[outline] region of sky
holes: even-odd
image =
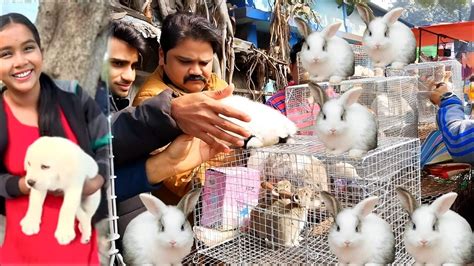
[[[38,10],[38,6],[39,0],[0,0],[0,15],[2,15],[13,12],[20,13],[24,15],[30,19],[33,23],[35,22]]]

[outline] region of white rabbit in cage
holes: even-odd
[[[367,26],[363,36],[363,45],[367,52],[375,67],[383,68],[389,64],[396,69],[401,69],[406,65],[414,62],[416,58],[416,39],[410,28],[397,20],[403,14],[404,8],[394,8],[382,17],[375,17],[370,9],[361,5],[357,5],[358,12]]]
[[[306,38],[300,53],[300,59],[303,67],[310,75],[317,82],[329,79],[329,83],[338,84],[345,78],[354,75],[354,54],[352,48],[348,42],[342,38],[335,35],[342,24],[339,22],[328,25],[325,29],[320,32],[311,32],[310,27],[305,21],[299,18],[295,17],[295,21],[301,34]]]
[[[457,193],[452,192],[442,195],[429,205],[418,206],[417,202],[411,193],[402,187],[398,187],[396,191],[403,207],[409,214],[411,219],[406,228],[404,236],[405,249],[412,255],[417,263],[436,265],[449,264],[462,265],[473,261],[473,243],[472,230],[468,222],[461,216],[455,212],[449,209],[457,197]]]
[[[375,114],[366,107],[356,102],[361,95],[363,87],[355,87],[342,94],[339,98],[325,101],[318,115],[316,122],[315,130],[319,139],[324,143],[328,153],[338,155],[349,151],[349,156],[357,158],[361,157],[368,151],[377,147],[377,139],[378,125]],[[318,86],[309,86],[313,90],[323,90]],[[313,92],[317,95],[320,93]]]
[[[270,107],[264,104],[256,102],[241,96],[234,95],[221,99],[220,101],[227,105],[239,110],[249,115],[251,118],[251,122],[243,122],[236,119],[223,116],[226,119],[238,125],[243,127],[251,133],[251,135],[245,142],[245,148],[258,148],[272,145],[280,143],[292,143],[293,139],[291,138],[297,133],[297,126],[283,114],[277,110]]]
[[[342,209],[340,203],[334,196],[327,192],[323,191],[321,195],[328,211],[334,218],[334,223],[330,230],[328,238],[330,249],[337,257],[340,264],[354,264],[358,265],[369,264],[388,264],[393,262],[395,258],[395,239],[390,224],[372,212],[378,202],[378,197],[374,196],[364,199],[352,208]]]
[[[126,262],[131,265],[149,265],[180,264],[183,258],[190,253],[194,241],[193,232],[187,217],[193,210],[197,203],[201,192],[201,188],[191,190],[181,199],[177,206],[167,206],[159,199],[151,195],[144,193],[140,194],[140,198],[147,209],[147,211],[137,216],[130,222],[125,231],[123,238],[124,257]]]

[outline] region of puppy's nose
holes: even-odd
[[[27,179],[27,183],[30,187],[34,187],[34,186],[36,182],[36,181],[29,179],[28,181]]]

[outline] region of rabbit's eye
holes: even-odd
[[[164,231],[164,227],[161,223],[161,225],[159,225],[160,231]]]
[[[44,165],[42,163],[41,168],[43,170],[45,170],[50,168],[50,166]]]
[[[184,231],[185,230],[184,223],[181,227],[181,231]]]
[[[385,37],[388,37],[388,30],[386,30],[384,34]]]
[[[358,224],[355,229],[355,230],[358,234],[360,231],[360,227]]]
[[[416,226],[413,222],[413,228],[412,226],[413,230],[416,230]]]
[[[340,118],[341,120],[345,120],[345,117],[344,113],[343,113]]]
[[[437,230],[436,222],[434,225],[433,223],[432,230],[435,231]]]
[[[323,120],[326,120],[326,116],[327,115],[323,114]]]
[[[326,47],[327,47],[325,43],[322,47],[322,50],[325,51],[326,51]]]
[[[339,233],[340,229],[339,224],[338,226],[337,224],[336,231],[338,231]]]
[[[370,30],[369,32],[369,36],[372,36],[372,34]]]

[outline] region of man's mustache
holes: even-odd
[[[201,81],[205,83],[207,82],[205,81],[207,81],[205,77],[200,75],[189,75],[191,76],[186,76],[183,83],[185,83],[189,81]]]

